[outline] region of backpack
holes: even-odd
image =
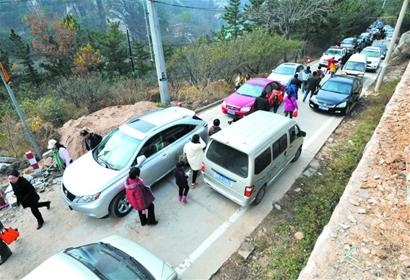
[[[297,93],[297,85],[293,84],[290,84],[286,89],[286,94],[289,96],[293,95]]]
[[[274,90],[269,96],[268,98],[269,104],[274,105],[279,105],[280,103],[280,99],[279,95],[280,96],[282,92],[278,90]]]

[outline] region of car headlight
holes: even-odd
[[[223,101],[222,103],[222,107],[226,107],[226,101]]]
[[[242,112],[249,112],[251,109],[251,107],[244,107],[239,110]]]
[[[91,195],[87,195],[78,197],[77,200],[78,203],[88,203],[92,202],[96,200],[100,197],[100,193],[96,193],[98,194]]]
[[[314,103],[317,103],[317,99],[315,95],[313,95],[310,100],[311,101]]]
[[[343,102],[337,105],[336,108],[345,108],[347,106],[347,102],[345,102],[347,101]]]

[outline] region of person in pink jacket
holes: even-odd
[[[285,101],[284,110],[286,118],[289,115],[290,118],[293,118],[293,112],[296,110],[298,110],[298,106],[297,101],[295,98],[295,95],[291,92],[290,94],[286,94],[285,97]]]
[[[126,181],[125,185],[125,189],[128,201],[134,209],[136,209],[138,212],[141,224],[143,226],[147,224],[150,225],[155,225],[158,223],[155,218],[154,207],[153,202],[155,199],[150,189],[144,183],[143,179],[139,177],[140,173],[140,169],[137,167],[132,167],[129,172],[129,176]],[[146,212],[148,212],[148,217],[147,219]]]

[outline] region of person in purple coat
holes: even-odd
[[[295,97],[295,95],[291,90],[289,93],[285,95],[285,101],[284,99],[285,104],[284,107],[285,117],[287,117],[289,115],[290,118],[293,118],[293,112],[296,110],[298,110],[298,106],[297,101]]]

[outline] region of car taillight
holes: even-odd
[[[251,197],[254,187],[252,186],[246,186],[245,189],[244,196],[247,197]]]
[[[202,163],[201,168],[202,173],[206,172],[205,171],[205,165],[206,164]]]

